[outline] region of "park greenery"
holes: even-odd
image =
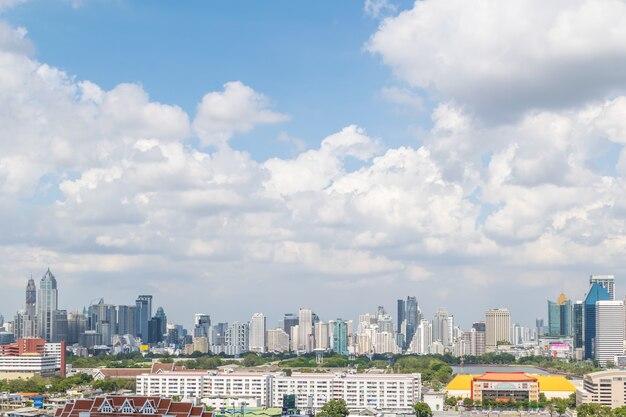
[[[135,390],[135,380],[114,379],[94,380],[91,376],[84,373],[81,373],[74,376],[63,378],[61,377],[45,378],[38,376],[26,379],[0,380],[0,392],[26,392],[47,393],[49,394],[66,392],[77,387],[87,387],[104,392],[114,392],[123,389]]]
[[[342,399],[334,399],[325,403],[322,407],[320,411],[315,416],[322,417],[347,417],[350,413],[347,407],[346,402]]]

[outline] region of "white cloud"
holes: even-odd
[[[469,106],[485,120],[508,120],[531,108],[565,108],[581,104],[590,99],[599,99],[623,90],[626,78],[626,3],[620,0],[558,0],[547,3],[539,0],[515,0],[504,3],[495,0],[419,0],[412,8],[384,21],[366,45],[368,50],[381,56],[383,62],[390,66],[398,77],[413,86],[428,90],[438,99],[453,100]]]
[[[212,92],[205,95],[198,106],[196,115],[193,125],[198,136],[204,145],[210,145],[223,146],[234,134],[251,131],[256,125],[279,123],[289,119],[287,115],[272,111],[268,99],[263,95],[255,91],[251,88],[238,81],[225,83],[223,92]]]
[[[405,88],[395,87],[385,87],[381,90],[381,94],[384,99],[392,103],[398,104],[410,107],[414,110],[423,110],[423,102],[421,98],[416,94],[412,91]]]
[[[364,10],[366,14],[372,17],[377,18],[381,17],[384,13],[392,13],[396,11],[396,6],[388,0],[365,0],[364,6]]]

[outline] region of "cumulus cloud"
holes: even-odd
[[[195,131],[204,145],[210,145],[219,146],[223,145],[236,133],[248,132],[257,125],[279,123],[289,119],[287,115],[273,111],[267,98],[239,81],[225,83],[223,92],[215,92],[207,93],[202,99],[198,106],[196,116],[193,123]]]
[[[547,3],[536,0],[514,0],[503,4],[495,0],[428,0],[415,2],[413,8],[383,21],[377,32],[372,36],[366,46],[369,51],[380,56],[385,64],[389,65],[397,76],[412,86],[427,90],[440,100],[453,100],[466,105],[485,119],[494,120],[510,119],[531,108],[554,109],[580,105],[591,99],[604,98],[623,90],[626,74],[626,3],[620,0],[558,0]]]

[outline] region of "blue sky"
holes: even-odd
[[[324,320],[339,316],[353,318],[382,304],[393,312],[395,298],[416,294],[428,318],[443,305],[465,326],[482,317],[486,308],[510,306],[514,321],[529,325],[545,312],[546,300],[563,291],[573,299],[583,298],[589,274],[615,273],[620,295],[626,247],[626,116],[626,3],[622,0],[514,0],[504,9],[499,0],[341,1],[246,1],[0,0],[0,229],[0,283],[19,296],[3,301],[5,318],[19,307],[28,275],[41,276],[48,266],[57,274],[63,303],[70,311],[99,296],[114,304],[132,303],[136,294],[151,292],[173,321],[188,324],[197,311],[212,314],[215,320],[246,320],[257,311],[266,312],[272,323],[285,312],[311,306]]]
[[[304,140],[309,147],[317,145],[320,138],[340,129],[350,122],[364,126],[370,134],[391,145],[417,143],[413,125],[430,126],[429,113],[392,107],[379,93],[382,88],[398,84],[388,69],[374,56],[364,49],[364,44],[380,23],[380,19],[366,14],[360,1],[324,1],[309,3],[286,1],[259,2],[253,1],[192,1],[184,2],[158,1],[142,2],[97,0],[79,2],[76,8],[66,1],[35,0],[9,11],[4,17],[13,24],[26,27],[36,47],[37,58],[80,78],[90,80],[108,90],[121,82],[139,82],[155,101],[179,105],[192,115],[205,92],[217,90],[228,81],[239,80],[268,96],[278,110],[290,115],[291,120],[276,126],[261,127],[253,133],[240,135],[232,143],[235,148],[249,150],[258,161],[273,156],[290,156],[293,150],[276,139],[281,132]],[[410,2],[399,2],[397,7],[410,6]]]

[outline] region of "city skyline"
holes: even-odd
[[[104,298],[109,303],[132,305],[139,294],[151,294],[172,321],[188,323],[200,311],[233,321],[262,311],[270,322],[305,305],[326,317],[354,317],[381,304],[395,312],[397,298],[415,295],[429,318],[442,306],[466,328],[489,308],[508,307],[513,320],[530,326],[537,314],[546,318],[545,303],[564,291],[572,300],[583,299],[587,276],[610,273],[617,277],[616,300],[624,295],[626,219],[626,42],[626,3],[620,0],[515,1],[509,14],[498,1],[428,0],[367,0],[351,2],[201,2],[70,0],[0,0],[0,203],[2,314],[6,316],[23,307],[23,279],[51,268],[59,281],[58,305],[72,309],[75,300]]]

